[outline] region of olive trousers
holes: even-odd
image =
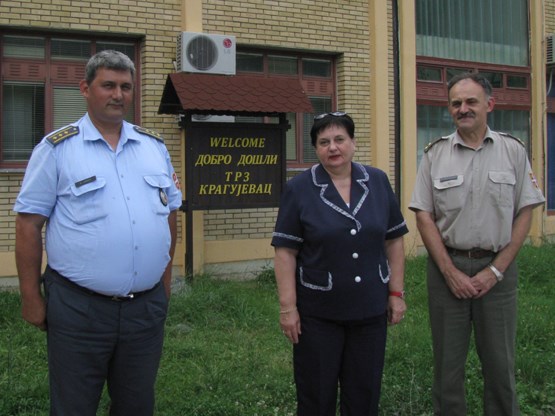
[[[484,382],[483,416],[515,416],[520,414],[516,395],[515,380],[515,354],[517,315],[517,267],[514,261],[505,272],[503,280],[495,284],[486,295],[478,299],[457,299],[451,292],[446,284],[442,274],[432,259],[428,258],[427,275],[429,312],[433,344],[434,366],[433,399],[434,415],[451,416],[467,416],[467,408],[465,394],[465,368],[471,337],[473,331]],[[451,256],[455,266],[469,276],[473,276],[488,265],[493,258],[470,259],[462,256]]]

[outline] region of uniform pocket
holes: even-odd
[[[150,189],[149,196],[149,200],[152,204],[153,210],[156,214],[163,215],[169,215],[169,202],[167,194],[167,190],[170,188],[172,181],[168,175],[148,175],[143,177]]]
[[[488,174],[489,181],[488,182],[489,195],[493,198],[493,203],[500,206],[512,206],[514,198],[514,190],[516,182],[516,178],[513,172],[507,171],[489,171]]]
[[[95,178],[95,180],[87,183],[83,183],[77,182],[71,185],[71,203],[69,207],[70,213],[75,223],[80,224],[84,224],[103,218],[107,216],[107,212],[101,201],[102,195],[107,181],[103,178]]]
[[[441,211],[447,211],[460,209],[464,203],[464,195],[463,191],[464,177],[463,175],[454,175],[452,176],[441,177],[433,180],[434,192],[434,196]]]
[[[324,291],[331,291],[333,285],[333,281],[332,274],[326,271],[311,269],[300,267],[300,281],[301,285],[310,289]]]

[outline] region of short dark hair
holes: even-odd
[[[481,86],[488,97],[492,97],[492,86],[488,80],[485,76],[478,72],[463,72],[458,74],[457,74],[451,78],[448,82],[447,86],[448,92],[448,96],[452,87],[459,82],[466,79],[469,79],[477,83]]]
[[[87,84],[91,84],[95,79],[97,70],[100,68],[115,70],[128,71],[131,73],[132,78],[134,78],[135,72],[135,68],[134,64],[128,56],[118,51],[112,50],[104,50],[99,52],[91,57],[85,67],[85,79]]]
[[[316,142],[318,134],[322,131],[326,129],[331,126],[337,126],[345,128],[347,132],[351,139],[354,138],[355,130],[355,125],[353,120],[348,114],[336,112],[337,113],[327,113],[317,116],[316,117],[310,132],[311,140],[313,147],[316,147]]]

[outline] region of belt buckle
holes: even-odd
[[[134,297],[134,295],[135,294],[131,293],[126,296],[119,296],[115,295],[110,298],[110,300],[118,302],[126,301],[127,300],[132,300]]]

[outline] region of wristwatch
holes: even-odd
[[[504,276],[504,274],[497,269],[491,262],[489,265],[488,263],[488,267],[495,275],[497,282],[501,282],[503,280]]]
[[[400,297],[398,298],[404,299],[405,297],[405,291],[403,290],[401,291],[389,291],[389,296]]]

